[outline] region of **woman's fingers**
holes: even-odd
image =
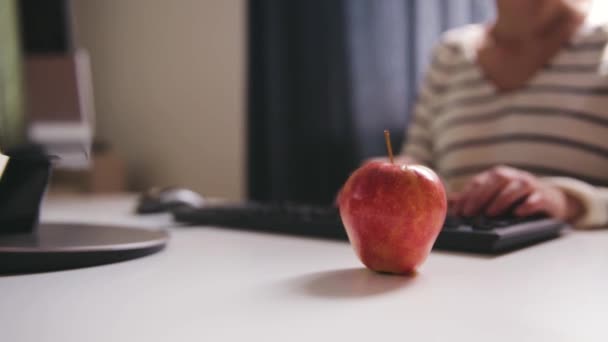
[[[463,193],[460,211],[461,215],[466,216],[472,216],[480,214],[486,207],[497,195],[510,180],[510,178],[503,173],[493,169],[474,177],[467,187],[467,191]]]
[[[501,166],[496,166],[475,176],[466,185],[463,190],[453,202],[452,208],[452,212],[457,215],[466,216],[473,216],[485,213],[489,215],[498,215],[506,211],[511,209],[516,202],[536,191],[539,187],[539,183],[533,175],[527,172],[509,167]],[[534,210],[533,205],[538,205],[533,203],[526,204],[531,208],[524,210]]]
[[[494,198],[487,208],[486,214],[490,216],[495,216],[503,214],[510,210],[515,203],[530,194],[533,190],[527,183],[521,180],[516,180],[507,184]]]
[[[537,190],[530,194],[524,202],[519,206],[515,210],[515,215],[523,217],[528,216],[539,213],[547,211],[547,202],[544,198],[542,192]]]
[[[458,216],[457,207],[461,197],[460,193],[455,193],[457,194],[449,194],[448,197],[448,214],[454,216]]]
[[[462,211],[464,216],[472,216],[480,214],[486,205],[500,192],[504,185],[504,182],[498,180],[494,181],[488,180],[483,184],[473,190],[465,200]]]

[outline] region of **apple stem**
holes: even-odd
[[[389,159],[391,164],[394,164],[394,159],[393,155],[392,146],[390,139],[390,133],[388,129],[385,129],[384,132],[385,139],[388,153]]]

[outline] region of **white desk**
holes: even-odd
[[[35,275],[0,277],[0,342],[37,341],[333,341],[608,341],[608,231],[573,233],[548,243],[495,258],[433,252],[417,277],[407,278],[378,275],[362,269],[349,245],[345,243],[208,228],[172,228],[172,242],[164,252],[141,259],[107,266]],[[92,222],[141,224],[146,227],[170,223],[168,216],[140,218],[131,215],[132,198],[110,197],[87,200],[52,200],[46,205],[44,217],[48,222],[65,219]]]

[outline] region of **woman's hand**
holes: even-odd
[[[558,188],[543,182],[531,173],[505,166],[498,166],[474,176],[465,186],[460,193],[450,196],[451,214],[466,216],[473,216],[483,214],[490,216],[496,216],[510,212],[518,216],[528,216],[539,213],[544,213],[552,217],[563,220],[570,221],[578,217],[582,212],[582,205],[578,200],[568,195]]]

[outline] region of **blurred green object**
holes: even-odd
[[[25,131],[24,124],[25,118],[23,95],[24,91],[23,86],[23,74],[21,52],[19,41],[18,19],[17,12],[17,0],[0,0],[0,148],[4,149],[8,146],[12,146],[23,142]]]

